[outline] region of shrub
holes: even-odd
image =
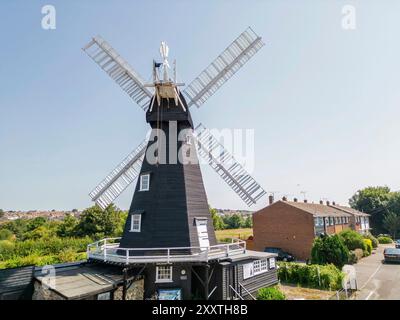
[[[364,254],[362,249],[356,249],[351,251],[350,252],[349,259],[349,263],[353,264],[358,262],[364,255]]]
[[[268,287],[259,289],[257,295],[257,300],[285,300],[286,298],[285,294],[281,291],[276,286],[274,287]]]
[[[324,265],[318,265],[314,264],[310,265],[296,263],[284,262],[279,262],[278,276],[280,281],[290,283],[302,285],[309,287],[336,290],[341,288],[344,275],[337,267],[332,264]]]
[[[341,238],[337,235],[332,235],[330,236],[323,236],[315,239],[313,245],[311,253],[311,264],[329,264],[331,263],[340,268],[349,261],[349,253],[347,248],[344,244]]]
[[[381,244],[391,244],[393,242],[391,238],[386,236],[379,236],[378,238],[378,242]]]
[[[0,240],[11,240],[15,237],[13,233],[11,233],[13,232],[7,229],[1,229],[0,232]]]
[[[378,247],[378,243],[379,243],[377,238],[375,237],[370,233],[367,233],[363,235],[364,239],[368,239],[371,240],[373,249],[376,249]]]
[[[372,241],[369,239],[364,239],[365,247],[366,245],[366,250],[364,252],[364,256],[368,256],[371,255],[372,251]]]
[[[349,250],[362,249],[363,251],[367,250],[365,243],[364,243],[362,235],[355,231],[348,229],[349,230],[344,230],[339,233],[339,235],[343,240],[344,243],[348,249]]]

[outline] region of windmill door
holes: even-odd
[[[206,248],[210,246],[207,229],[207,219],[196,219],[196,224],[199,240],[199,246],[200,246],[202,251],[206,250]]]

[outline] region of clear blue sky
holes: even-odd
[[[326,198],[344,204],[357,189],[370,185],[386,185],[399,190],[400,126],[400,62],[399,21],[400,2],[396,0],[322,1],[312,0],[214,1],[60,1],[8,1],[0,3],[0,208],[17,210],[85,208],[91,204],[87,193],[142,140],[147,129],[143,112],[80,50],[93,35],[100,34],[107,40],[147,79],[151,74],[150,66],[153,58],[157,58],[160,40],[166,40],[170,47],[170,55],[177,58],[180,78],[188,83],[240,33],[249,25],[264,38],[266,45],[252,60],[200,109],[193,111],[193,118],[211,128],[254,128],[256,138],[256,164],[254,176],[266,189],[302,198],[300,191],[305,189],[311,202]],[[241,201],[209,167],[202,167],[203,174],[210,205],[221,208],[245,208]],[[46,31],[41,28],[41,6],[52,3],[57,8],[57,30]],[[357,29],[345,32],[341,26],[341,9],[344,4],[353,4],[357,10]],[[132,187],[116,202],[121,208],[128,208],[132,195]]]

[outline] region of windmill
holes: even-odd
[[[152,83],[145,83],[136,71],[104,40],[99,36],[94,37],[83,49],[146,113],[146,120],[152,128],[151,135],[140,143],[90,194],[91,199],[103,209],[110,205],[131,183],[138,180],[122,237],[118,245],[107,246],[107,239],[95,244],[88,251],[92,259],[135,265],[139,263],[183,263],[204,262],[207,269],[211,260],[246,253],[245,244],[237,242],[221,247],[216,239],[197,156],[198,153],[249,207],[254,204],[267,193],[234,157],[202,123],[194,127],[189,108],[195,106],[200,107],[259,50],[264,46],[262,39],[249,27],[234,40],[218,57],[187,86],[182,91],[183,83],[178,83],[176,77],[176,61],[174,65],[173,77],[170,78],[169,49],[166,43],[162,42],[160,48],[161,62],[153,61]],[[172,276],[172,271],[155,265],[146,265],[147,274],[166,276],[165,272]],[[154,289],[154,283],[149,282],[145,286],[147,291]],[[191,270],[196,274],[192,263]]]

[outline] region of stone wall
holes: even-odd
[[[34,292],[32,298],[32,300],[65,300],[65,299],[53,291],[48,288],[47,286],[43,286],[41,282],[35,280],[34,285]]]
[[[142,279],[134,282],[130,287],[127,292],[126,299],[129,300],[143,300],[144,298],[144,280]],[[123,287],[121,285],[114,293],[114,300],[122,300],[123,291]]]

